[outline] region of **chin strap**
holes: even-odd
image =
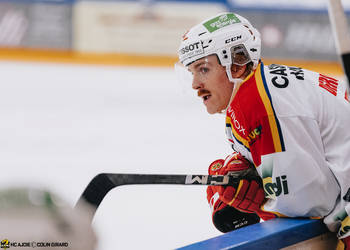
[[[236,85],[237,85],[243,82],[244,80],[240,78],[233,78],[231,72],[231,65],[226,65],[225,67],[227,76],[230,82],[231,82]]]
[[[225,66],[227,76],[230,82],[234,85],[231,97],[227,107],[218,113],[223,114],[225,114],[227,109],[231,102],[237,90],[238,86],[240,86],[242,82],[243,83],[246,78],[245,79],[237,78],[233,78],[231,72],[231,65],[226,65],[228,66]]]

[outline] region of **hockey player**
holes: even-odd
[[[206,20],[190,29],[183,37],[179,50],[180,63],[192,74],[192,87],[203,101],[208,113],[226,113],[226,134],[234,152],[224,160],[220,158],[209,165],[209,174],[232,174],[240,176],[239,186],[219,187],[208,186],[207,197],[213,212],[213,223],[223,233],[240,227],[258,222],[260,218],[266,220],[278,217],[304,217],[321,218],[331,231],[335,231],[349,249],[350,245],[350,159],[350,134],[348,130],[350,123],[350,106],[346,89],[337,79],[301,68],[274,64],[267,66],[261,60],[261,41],[259,32],[244,18],[234,13],[223,13]]]

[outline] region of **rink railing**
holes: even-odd
[[[217,237],[196,243],[178,249],[181,250],[216,250],[223,249],[227,250],[232,249],[262,249],[270,250],[281,249],[316,249],[320,250],[325,249],[336,249],[337,239],[335,234],[329,232],[327,228],[323,223],[322,220],[298,219],[275,219],[268,221],[252,225],[221,235]]]

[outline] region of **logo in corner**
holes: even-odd
[[[2,241],[1,239],[0,247],[1,249],[5,249],[5,250],[9,248],[10,248],[10,244],[8,239],[3,239]]]

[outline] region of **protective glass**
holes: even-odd
[[[232,62],[234,64],[241,66],[245,65],[251,61],[251,59],[248,52],[243,44],[239,44],[239,45],[234,46],[231,48]]]

